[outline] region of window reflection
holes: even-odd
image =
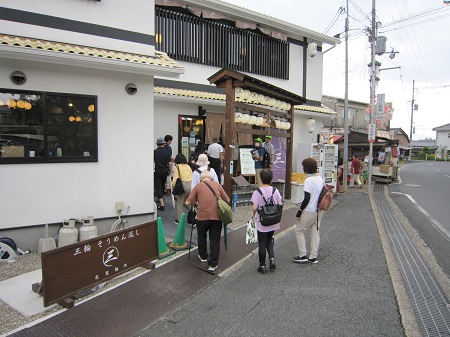
[[[65,94],[18,92],[3,90],[0,93],[0,163],[66,161],[97,161],[96,123],[96,97]]]

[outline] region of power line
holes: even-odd
[[[342,15],[345,11],[346,10],[342,7],[340,7],[333,18],[331,22],[325,29],[323,32],[323,34],[327,34],[329,30],[333,27],[340,15]]]
[[[429,16],[436,13],[437,12],[450,12],[450,7],[438,7],[429,10],[414,14],[407,17],[392,21],[392,22],[385,24],[383,24],[383,27],[388,27],[394,25],[403,23],[409,21],[424,17]],[[434,19],[435,18],[431,18],[430,20]]]

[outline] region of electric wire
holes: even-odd
[[[335,15],[331,21],[331,23],[327,26],[323,32],[323,34],[327,34],[328,32],[334,25],[338,19],[340,15],[342,15],[345,11],[343,7],[340,7],[337,11]]]

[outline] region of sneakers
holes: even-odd
[[[198,253],[198,259],[199,257],[200,261],[204,263],[207,262],[207,259],[202,259],[200,255]]]
[[[308,262],[308,257],[306,256],[295,256],[297,257],[293,257],[293,261],[299,263],[303,263]]]
[[[314,258],[310,259],[310,257],[307,261],[310,263],[315,264],[319,263],[318,262],[317,258]]]
[[[174,223],[177,225],[179,225],[179,220],[174,220]]]
[[[257,270],[259,272],[263,274],[267,274],[267,271],[266,266],[259,266]]]
[[[359,188],[362,189],[363,187],[362,183],[360,186],[359,184]]]
[[[208,271],[211,272],[215,271],[218,267],[218,265],[214,266],[210,266],[208,267]]]
[[[274,270],[276,269],[275,259],[273,258],[269,260],[270,264],[269,269]]]
[[[165,206],[158,206],[157,209],[161,211],[164,211],[165,210]]]

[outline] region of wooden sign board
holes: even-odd
[[[158,244],[157,221],[147,223],[128,228],[91,239],[82,241],[66,246],[41,253],[43,279],[42,283],[44,302],[45,307],[58,302],[65,307],[70,307],[71,296],[84,289],[91,288],[96,285],[140,266],[144,266],[158,257]]]
[[[239,159],[241,174],[245,176],[246,175],[254,175],[256,174],[255,167],[255,163],[253,158],[252,157],[251,151],[256,150],[253,148],[239,148]]]

